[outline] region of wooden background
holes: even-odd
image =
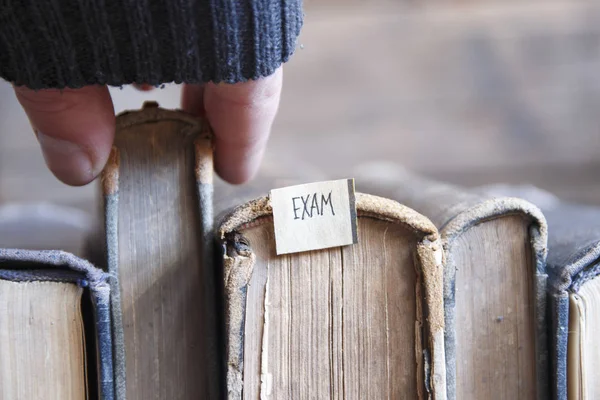
[[[494,182],[533,183],[567,199],[600,204],[600,2],[588,1],[532,1],[525,3],[513,1],[447,1],[443,2],[307,0],[305,4],[306,18],[297,53],[284,70],[284,93],[263,168],[263,173],[337,178],[346,177],[360,164],[375,160],[389,160],[434,177],[469,186]],[[94,210],[97,205],[95,185],[75,189],[59,183],[47,170],[32,132],[7,83],[0,82],[0,202],[48,201]],[[156,100],[164,107],[175,108],[179,103],[179,86],[171,86],[145,94],[129,88],[112,88],[116,111],[139,107],[146,98]]]

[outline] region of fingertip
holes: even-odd
[[[181,99],[182,109],[190,114],[203,117],[206,113],[204,105],[205,84],[185,84],[182,89]]]
[[[40,144],[44,158],[49,169],[63,183],[73,186],[82,186],[94,180],[102,170],[108,158],[114,137],[115,123],[114,107],[107,88],[103,86],[89,86],[79,89],[51,90],[34,91],[23,87],[15,88],[15,92],[29,119]]]
[[[240,156],[240,158],[247,158],[231,162],[231,156],[230,151],[226,149],[225,154],[223,154],[223,147],[219,147],[217,143],[215,154],[215,171],[222,179],[231,184],[235,185],[239,185],[247,183],[253,180],[258,173],[262,159],[264,154],[264,150],[260,149],[255,152],[250,152]]]
[[[147,92],[152,90],[155,88],[151,85],[147,84],[137,84],[137,83],[133,85],[135,88],[141,91]]]
[[[250,181],[258,172],[275,117],[278,110],[281,91],[282,73],[280,69],[272,75],[258,80],[235,84],[207,84],[204,90],[204,106],[206,110],[206,115],[214,131],[215,137],[215,168],[220,177],[232,184],[241,184]]]
[[[36,130],[36,136],[40,144],[46,165],[55,176],[57,178],[64,183],[71,186],[82,186],[92,181],[95,177],[95,173],[91,159],[87,153],[77,144],[53,137]]]

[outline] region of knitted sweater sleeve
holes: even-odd
[[[293,54],[303,21],[302,0],[0,0],[0,77],[18,86],[26,86],[34,89],[51,88],[76,88],[92,84],[117,86],[133,83],[144,83],[155,85],[166,83],[238,82],[270,75]]]

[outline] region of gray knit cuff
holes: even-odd
[[[78,1],[58,0],[39,0],[33,1],[5,0],[0,7],[0,77],[18,86],[24,85],[34,89],[76,87],[94,84],[117,86],[133,83],[156,85],[164,83],[201,83],[209,81],[233,83],[270,75],[293,54],[303,21],[302,0],[82,0]]]

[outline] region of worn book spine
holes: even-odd
[[[460,188],[456,186],[433,180],[411,172],[394,163],[381,162],[362,165],[357,168],[357,185],[360,189],[383,195],[403,203],[428,217],[438,227],[444,249],[444,308],[446,329],[445,350],[447,365],[447,391],[449,399],[456,399],[456,340],[461,328],[455,324],[456,270],[457,266],[449,255],[454,244],[471,228],[485,221],[509,215],[520,215],[529,220],[529,239],[534,268],[532,272],[535,323],[536,391],[538,400],[544,400],[550,397],[549,349],[547,306],[548,275],[546,268],[548,241],[548,228],[546,220],[540,209],[533,204],[521,198],[511,197],[492,196],[482,191],[478,192]]]
[[[211,371],[195,378],[188,379],[189,371],[165,371],[164,363],[175,356],[152,348],[145,349],[150,355],[171,390],[177,390],[177,381],[183,385],[202,386],[202,393],[195,394],[206,399],[220,398],[221,374],[217,340],[218,323],[214,308],[213,245],[213,160],[212,133],[207,122],[177,110],[164,110],[155,103],[145,103],[143,110],[126,112],[118,116],[115,145],[102,175],[106,247],[106,261],[111,278],[111,308],[115,361],[116,399],[123,400],[133,392],[128,382],[136,380],[136,385],[155,380],[153,376],[126,376],[134,360],[127,357],[128,343],[134,333],[124,323],[123,296],[136,296],[137,293],[123,293],[120,254],[144,250],[119,247],[123,243],[122,224],[134,225],[155,216],[159,224],[168,220],[177,231],[161,233],[166,236],[180,234],[197,244],[187,248],[182,244],[180,249],[171,247],[157,248],[157,252],[183,252],[174,256],[178,261],[156,258],[148,268],[155,268],[157,284],[163,285],[172,293],[178,290],[167,276],[160,276],[169,266],[169,262],[178,263],[175,274],[189,274],[189,286],[180,290],[191,290],[194,296],[187,296],[183,291],[180,299],[168,306],[158,299],[153,305],[156,312],[188,320],[176,320],[177,325],[182,325],[188,340],[196,343],[186,349],[176,348],[185,359],[180,361],[184,368],[195,365]],[[122,152],[130,152],[129,179],[137,174],[150,180],[146,187],[139,182],[128,182],[129,189],[127,202],[158,194],[157,201],[172,199],[174,207],[181,206],[186,213],[169,218],[163,205],[157,209],[155,204],[135,215],[130,208],[124,215],[120,188],[123,178],[121,162]],[[148,138],[148,129],[160,123],[167,124],[165,135],[191,137],[190,147],[172,156],[180,161],[156,159],[161,157],[160,143],[148,142],[158,140],[156,135]],[[177,161],[185,165],[169,189],[161,189],[160,184],[160,169],[173,170]],[[129,143],[139,140],[140,146],[151,150],[139,156],[130,145],[119,143],[120,133],[129,129]],[[180,342],[164,331],[155,334],[159,341]],[[187,153],[192,153],[193,163],[192,171],[187,169]],[[143,278],[143,271],[138,270],[130,273]],[[198,340],[209,344],[198,350]],[[154,323],[149,321],[135,321],[141,325]],[[190,201],[194,204],[192,211],[186,208]],[[167,229],[158,225],[149,229]],[[165,394],[155,393],[156,399]],[[194,191],[186,189],[189,185],[194,187]],[[130,306],[135,307],[135,298]]]
[[[576,387],[576,382],[570,384],[567,378],[568,374],[568,352],[570,311],[569,300],[572,294],[576,294],[584,283],[600,275],[600,210],[596,207],[564,203],[558,201],[553,205],[543,209],[549,223],[549,245],[548,266],[551,290],[550,306],[552,323],[552,341],[551,346],[552,362],[553,390],[556,400],[567,400],[570,386]]]
[[[569,356],[568,352],[570,309],[570,297],[579,291],[582,285],[600,274],[600,207],[565,202],[551,193],[530,185],[505,185],[495,184],[485,188],[486,192],[501,195],[519,197],[538,205],[544,214],[548,224],[548,248],[547,267],[549,278],[550,347],[551,387],[553,399],[566,400],[569,396],[569,386],[577,386],[576,382],[568,383],[568,364]]]
[[[547,240],[547,228],[544,217],[536,207],[520,199],[514,198],[483,199],[476,204],[465,206],[464,211],[457,214],[447,222],[441,232],[444,237],[444,247],[447,252],[466,230],[486,220],[513,214],[521,214],[529,217],[532,222],[529,228],[530,241],[535,268],[532,272],[535,327],[536,337],[535,347],[536,363],[536,393],[539,400],[548,398],[549,393],[548,340],[547,305],[547,284],[548,276],[546,270]],[[454,323],[455,287],[456,265],[451,257],[447,257],[447,261],[444,275],[444,298],[446,310],[447,336],[446,344],[448,349],[448,356],[451,384],[449,391],[455,392],[456,370],[450,366],[456,364],[455,344],[457,332],[460,328]]]
[[[96,360],[97,375],[94,379],[97,383],[97,393],[90,393],[91,397],[103,400],[111,400],[115,399],[112,334],[111,329],[110,295],[109,274],[95,267],[88,262],[70,253],[53,250],[42,250],[0,249],[0,279],[18,282],[52,281],[57,282],[71,282],[89,290],[93,309],[92,311],[93,331],[86,332],[87,340],[96,343],[96,354],[91,358]],[[43,353],[38,356],[43,357]]]
[[[415,347],[418,393],[406,394],[411,398],[446,399],[444,340],[443,294],[442,281],[442,252],[437,231],[430,221],[416,212],[393,201],[386,199],[361,193],[356,193],[356,210],[359,218],[372,218],[406,226],[418,238],[415,256],[416,273],[419,277],[415,290],[417,309]],[[222,274],[224,293],[227,378],[227,399],[238,400],[245,398],[244,389],[244,347],[247,301],[247,294],[255,263],[255,255],[244,237],[239,232],[242,228],[263,223],[272,223],[272,207],[269,197],[260,197],[240,205],[222,216],[215,233],[222,246]],[[344,396],[341,392],[331,396]],[[263,349],[263,357],[269,349]]]

